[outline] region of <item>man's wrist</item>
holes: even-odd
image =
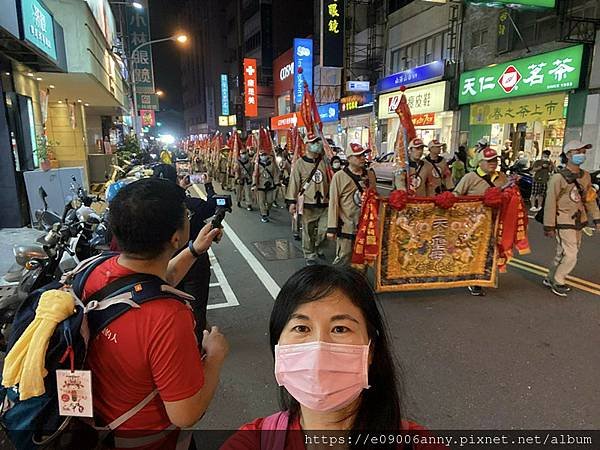
[[[206,252],[205,250],[198,250],[197,246],[193,240],[190,240],[188,244],[188,249],[192,255],[196,258],[199,258],[202,254]]]

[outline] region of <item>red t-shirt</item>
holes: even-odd
[[[136,405],[156,388],[160,392],[151,402],[119,428],[116,435],[129,430],[126,437],[132,437],[132,431],[136,430],[135,436],[154,434],[171,426],[163,401],[172,402],[192,397],[204,386],[204,376],[200,353],[194,331],[195,322],[192,311],[180,301],[166,298],[154,300],[144,304],[138,309],[131,309],[108,325],[90,344],[87,363],[92,372],[94,415],[106,425]],[[83,293],[83,300],[114,280],[134,272],[119,265],[116,257],[101,264],[88,278]],[[173,432],[166,438],[148,446],[138,447],[145,449],[163,449],[174,448],[178,432]]]
[[[265,418],[259,418],[251,422],[242,426],[231,438],[227,440],[220,450],[261,450],[261,432]],[[287,430],[291,432],[286,434],[285,439],[285,450],[306,450],[305,437],[301,427],[299,418],[296,418],[288,424]],[[408,432],[412,435],[433,436],[425,427],[409,421],[402,421],[401,427],[404,432]],[[415,450],[447,450],[447,446],[436,444],[417,444],[412,447]],[[405,446],[399,445],[396,447],[401,450]],[[306,432],[306,436],[310,436],[310,432]],[[373,438],[380,435],[374,433]],[[325,433],[315,433],[318,436]],[[386,437],[390,433],[385,433]],[[378,447],[374,444],[373,448]],[[363,437],[366,434],[362,433]]]

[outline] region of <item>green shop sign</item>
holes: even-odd
[[[25,40],[33,45],[56,61],[57,57],[55,42],[53,18],[46,8],[44,4],[37,0],[21,0],[21,10],[24,34]]]
[[[492,100],[576,89],[579,85],[583,51],[583,44],[551,52],[507,62],[464,73],[460,76],[459,104],[467,104]]]
[[[555,8],[555,0],[472,0],[468,2],[470,3],[482,6],[495,7],[505,7],[507,4],[514,8]]]

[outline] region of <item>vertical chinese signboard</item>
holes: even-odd
[[[229,116],[229,95],[228,78],[228,74],[221,74],[220,78],[221,80],[221,100],[222,116]]]
[[[312,39],[306,39],[294,38],[294,67],[295,71],[294,76],[294,101],[298,106],[302,101],[304,81],[307,82],[309,91],[312,92],[313,88],[313,43]],[[300,67],[302,69],[301,74],[299,71]]]
[[[245,117],[257,117],[258,115],[257,68],[257,64],[256,59],[244,58],[243,67],[244,65],[244,75],[245,97]]]
[[[467,104],[492,100],[569,90],[579,88],[583,51],[583,44],[551,52],[507,62],[489,67],[463,73],[460,78],[459,104]]]
[[[148,5],[146,1],[142,1],[144,9],[126,8],[127,12],[128,46],[127,50],[128,57],[132,58],[133,73],[131,76],[136,85],[136,89],[137,93],[150,94],[155,93],[154,84],[151,45],[144,46],[132,55],[133,50],[140,45],[151,40],[150,34]]]
[[[345,9],[344,0],[322,0],[322,6],[321,43],[321,59],[320,64],[325,67],[343,67],[344,63],[344,35]]]

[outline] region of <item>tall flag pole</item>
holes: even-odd
[[[400,122],[397,133],[395,145],[396,163],[404,172],[405,184],[408,190],[409,182],[409,162],[408,149],[410,141],[416,137],[416,131],[413,122],[409,106],[404,93],[407,87],[403,86],[399,89],[402,92],[399,104],[395,111],[399,118]]]

